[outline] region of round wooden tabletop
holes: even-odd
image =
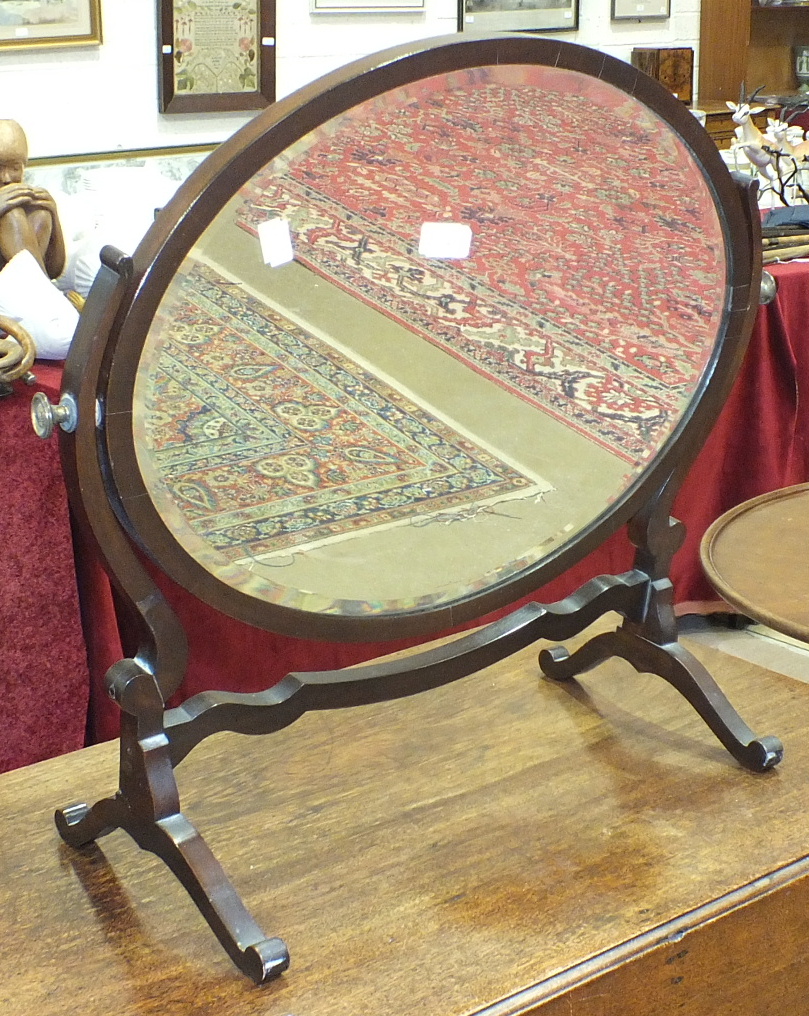
[[[796,639],[809,642],[809,482],[772,492],[750,500],[732,509],[715,521],[705,534],[701,546],[702,563],[708,577],[720,595],[732,606],[753,619]]]

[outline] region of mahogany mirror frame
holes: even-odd
[[[556,40],[526,35],[500,35],[413,43],[390,51],[382,64],[374,56],[339,71],[275,104],[218,148],[180,189],[134,254],[132,279],[120,305],[121,326],[111,337],[98,399],[110,421],[104,432],[108,461],[115,480],[116,496],[125,506],[128,523],[149,555],[178,583],[217,608],[251,625],[294,636],[341,641],[371,641],[428,636],[501,608],[551,581],[597,547],[638,512],[671,473],[683,476],[727,397],[756,313],[761,269],[748,238],[750,223],[744,199],[728,174],[711,139],[686,108],[649,77],[617,59]],[[152,504],[140,475],[131,427],[120,425],[131,415],[133,392],[142,346],[162,295],[189,248],[236,189],[295,140],[366,99],[424,77],[468,66],[536,61],[605,78],[666,119],[691,152],[714,192],[725,236],[728,280],[725,317],[716,346],[688,409],[650,466],[578,535],[514,577],[446,604],[378,617],[320,614],[260,601],[220,582],[180,547]]]

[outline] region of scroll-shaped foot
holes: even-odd
[[[594,645],[600,637],[595,637],[588,642],[572,655],[564,646],[555,646],[541,651],[538,659],[541,670],[546,677],[560,681],[572,679],[579,674],[591,669],[607,659],[613,654],[609,650],[602,654],[597,652],[598,647]],[[589,653],[584,652],[589,649]]]
[[[219,863],[193,825],[180,812],[158,821],[137,817],[121,796],[103,800],[90,809],[86,804],[73,805],[56,813],[56,825],[63,840],[72,847],[80,847],[118,828],[123,829],[143,848],[159,856],[178,878],[237,967],[259,985],[279,975],[289,967],[289,953],[281,938],[268,938],[253,920]]]
[[[539,663],[545,676],[558,680],[567,680],[596,666],[610,657],[624,658],[639,672],[656,674],[662,677],[683,695],[736,760],[751,771],[760,772],[777,765],[783,759],[783,747],[778,738],[768,735],[758,739],[744,722],[706,669],[690,652],[677,642],[659,645],[623,629],[595,636],[571,655],[561,646],[540,652]]]
[[[268,938],[253,919],[216,858],[192,823],[179,812],[151,824],[126,829],[141,847],[159,856],[170,868],[185,888],[226,951],[238,968],[258,984],[265,983],[285,971],[289,965],[289,954],[285,943],[279,938]]]
[[[253,979],[256,984],[265,983],[284,972],[289,967],[289,954],[286,946],[282,939],[276,937],[267,939],[247,948],[244,954],[245,964],[241,969]]]
[[[121,825],[119,813],[120,805],[118,799],[104,799],[91,808],[84,803],[71,805],[55,813],[55,823],[60,836],[71,847],[78,848],[87,844],[102,836],[109,834]]]

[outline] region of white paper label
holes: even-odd
[[[261,246],[262,257],[265,263],[272,267],[277,267],[293,260],[294,256],[289,224],[284,218],[274,218],[258,224],[257,231]]]
[[[29,36],[29,29],[26,27],[20,27],[15,29],[14,35],[18,38],[25,38]]]
[[[472,240],[472,231],[470,226],[462,223],[444,222],[424,222],[421,227],[418,251],[422,256],[429,258],[452,259],[461,259],[469,257]]]

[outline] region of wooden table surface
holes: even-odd
[[[659,678],[638,675],[625,663],[610,662],[566,687],[537,677],[534,649],[453,685],[404,701],[307,716],[282,733],[257,739],[223,733],[204,742],[178,770],[186,813],[199,825],[265,932],[286,938],[293,964],[282,978],[259,989],[237,972],[168,870],[118,831],[81,853],[61,845],[50,818],[55,807],[107,794],[117,782],[115,744],[101,745],[0,776],[0,808],[4,831],[0,870],[0,1013],[16,1016],[198,1016],[378,1016],[542,1013],[546,1016],[805,1014],[809,987],[806,940],[809,930],[809,687],[702,648],[699,654],[756,733],[780,735],[787,755],[779,768],[756,776],[740,768],[680,697]]]
[[[701,558],[708,578],[723,598],[740,612],[790,637],[809,642],[809,482],[769,492],[738,505],[717,519],[705,533],[701,547]]]

